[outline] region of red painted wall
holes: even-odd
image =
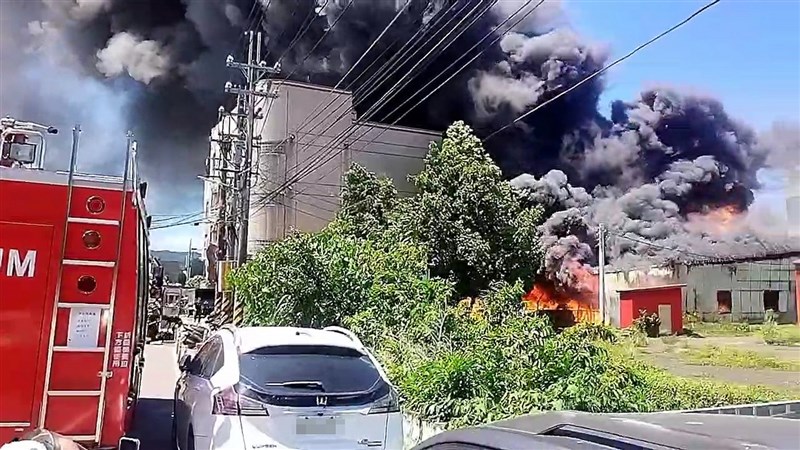
[[[631,326],[634,319],[639,318],[639,310],[644,310],[649,314],[658,313],[658,306],[665,304],[671,305],[671,318],[660,317],[663,324],[666,320],[670,320],[672,331],[677,332],[683,328],[682,323],[682,293],[681,286],[671,286],[667,287],[657,287],[632,290],[620,291],[620,326],[623,328]]]

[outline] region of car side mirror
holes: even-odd
[[[179,369],[182,371],[188,371],[193,359],[191,355],[186,354],[181,357],[179,361]]]
[[[140,450],[140,442],[138,439],[127,437],[122,437],[119,442],[118,447],[119,450]]]

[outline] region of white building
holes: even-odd
[[[411,193],[414,187],[407,180],[408,175],[417,173],[423,166],[430,142],[441,138],[439,132],[360,121],[352,109],[353,97],[351,92],[303,83],[282,80],[272,82],[270,89],[275,97],[261,100],[256,109],[262,117],[255,121],[256,144],[254,148],[248,247],[250,255],[270,242],[280,240],[293,230],[318,231],[330,222],[338,210],[342,177],[352,163],[357,162],[376,174],[391,178],[401,195]],[[206,249],[215,250],[217,241],[220,183],[229,183],[230,175],[226,178],[226,163],[221,157],[219,137],[222,130],[229,135],[238,131],[232,118],[224,118],[211,132],[209,175],[205,182],[204,203],[206,214]],[[264,82],[260,89],[267,89]]]

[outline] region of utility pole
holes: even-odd
[[[226,93],[237,95],[237,110],[239,138],[235,145],[234,157],[235,185],[238,192],[238,206],[235,216],[237,225],[235,246],[229,246],[228,256],[235,260],[238,267],[246,263],[248,254],[248,235],[250,204],[250,179],[253,163],[253,151],[256,101],[257,97],[271,97],[269,81],[265,90],[258,90],[259,83],[270,75],[278,73],[277,67],[267,67],[265,62],[261,60],[262,34],[259,32],[247,31],[248,42],[247,63],[236,62],[231,55],[226,60],[226,67],[240,69],[245,79],[245,86],[235,86],[229,82],[225,86]],[[234,296],[232,316],[232,321],[236,326],[243,322],[243,304],[239,296]]]
[[[227,253],[233,243],[230,231],[230,216],[228,197],[232,186],[229,181],[231,150],[234,137],[230,131],[230,121],[224,107],[220,106],[218,110],[217,137],[211,136],[209,148],[209,170],[207,182],[212,183],[212,193],[216,193],[217,201],[212,206],[217,212],[215,228],[216,238],[215,269],[213,282],[215,290],[214,309],[214,316],[223,323],[228,323],[232,314],[232,297],[226,288],[224,276],[232,256]],[[213,144],[217,145],[216,152]]]
[[[192,269],[191,265],[192,259],[192,242],[191,237],[189,241],[189,246],[186,259],[186,267],[187,281],[191,278],[192,274]]]
[[[602,324],[606,324],[607,308],[605,277],[605,234],[606,232],[604,224],[599,224],[598,243],[598,254],[599,272],[598,295],[599,309],[601,321]]]

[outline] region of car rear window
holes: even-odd
[[[288,395],[304,392],[309,394],[320,393],[329,394],[362,393],[376,389],[383,381],[378,371],[368,357],[353,349],[329,346],[299,346],[294,345],[265,347],[240,355],[240,370],[242,383],[263,392]],[[319,382],[322,387],[290,385],[297,382]],[[288,382],[289,386],[280,386]]]

